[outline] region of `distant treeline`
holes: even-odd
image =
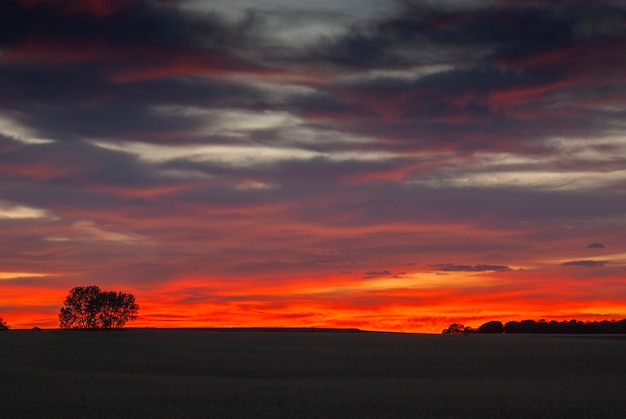
[[[547,321],[543,319],[538,321],[532,320],[510,321],[504,324],[499,321],[492,321],[485,323],[476,329],[471,327],[455,323],[442,331],[443,334],[489,333],[487,334],[510,333],[556,334],[626,334],[626,319],[618,320],[589,321],[585,322],[577,320],[561,321]]]

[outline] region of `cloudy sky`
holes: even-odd
[[[135,326],[306,326],[437,332],[454,321],[475,326],[492,319],[615,319],[626,315],[626,1],[411,0],[3,0],[0,5],[0,314],[13,327],[57,327],[59,309],[69,289],[82,284],[134,293],[141,308]]]

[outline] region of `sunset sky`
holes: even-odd
[[[12,328],[58,327],[58,310],[71,287],[95,284],[104,289],[134,293],[141,310],[133,326],[178,327],[354,327],[371,330],[439,332],[453,321],[475,326],[489,320],[556,319],[618,319],[626,317],[626,1],[418,0],[1,0],[0,11],[0,315]]]

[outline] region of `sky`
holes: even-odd
[[[0,316],[14,328],[58,328],[58,312],[70,288],[94,284],[103,289],[134,293],[140,308],[136,327],[346,327],[373,330],[437,333],[453,322],[476,326],[490,320],[555,319],[597,320],[626,318],[626,1],[416,0],[213,0],[2,0],[0,10]]]

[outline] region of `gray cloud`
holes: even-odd
[[[586,248],[606,248],[606,246],[599,242],[595,242],[586,246]]]
[[[594,267],[600,267],[605,266],[607,262],[606,261],[584,260],[579,260],[577,261],[572,261],[563,263],[563,266],[575,266]]]
[[[444,264],[433,264],[427,265],[432,269],[439,271],[450,272],[454,271],[469,272],[486,272],[490,271],[501,272],[509,271],[511,269],[507,266],[501,265],[485,265],[481,264],[475,265],[460,265],[449,263]]]

